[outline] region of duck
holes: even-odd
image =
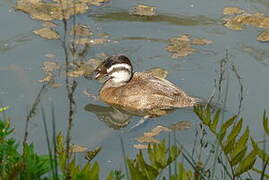
[[[153,75],[147,72],[134,72],[131,61],[126,55],[116,55],[107,57],[93,72],[93,78],[97,80],[100,79],[105,79],[103,85],[99,91],[99,99],[107,104],[133,114],[147,118],[151,118],[164,115],[178,108],[186,108],[191,107],[200,102],[200,98],[193,97],[188,95],[180,88],[168,80]]]

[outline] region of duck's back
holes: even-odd
[[[109,81],[105,83],[103,87],[100,92],[100,98],[108,104],[120,107],[129,111],[137,111],[146,112],[154,110],[160,110],[176,108],[185,107],[189,107],[193,106],[195,102],[195,98],[190,97],[181,89],[177,87],[173,84],[167,80],[156,77],[144,72],[136,72],[130,81],[124,85],[117,87],[110,86]]]

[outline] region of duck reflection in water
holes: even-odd
[[[132,115],[124,111],[111,106],[102,106],[94,104],[89,104],[84,107],[84,109],[87,111],[95,114],[100,121],[104,122],[107,126],[116,130],[126,127],[128,125],[132,118]]]

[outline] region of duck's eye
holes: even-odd
[[[101,68],[97,68],[96,70],[95,68],[95,73],[100,73],[101,72]]]

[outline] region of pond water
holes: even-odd
[[[209,0],[177,0],[155,1],[150,0],[138,1],[117,0],[109,3],[102,7],[92,8],[86,13],[77,16],[77,22],[88,25],[96,33],[109,33],[110,39],[118,42],[91,47],[86,58],[94,57],[98,54],[103,52],[110,55],[117,54],[125,54],[130,57],[134,65],[135,71],[142,71],[155,67],[165,68],[169,73],[167,78],[185,90],[188,94],[206,99],[212,94],[220,60],[224,58],[227,50],[242,79],[244,89],[241,115],[244,119],[244,124],[250,127],[251,134],[258,139],[263,136],[262,123],[261,119],[263,110],[269,108],[269,102],[268,98],[269,86],[268,80],[269,74],[269,44],[256,41],[256,36],[263,30],[255,27],[248,27],[241,31],[231,30],[222,25],[223,8],[229,6],[239,7],[249,12],[259,12],[264,13],[268,16],[269,5],[267,0],[243,0],[229,1],[217,0],[213,1]],[[41,69],[42,62],[51,60],[44,56],[49,53],[56,54],[56,62],[63,62],[64,53],[60,41],[43,39],[33,34],[32,31],[41,27],[41,22],[32,19],[24,13],[13,10],[16,2],[11,0],[1,0],[0,5],[0,57],[1,61],[0,72],[0,102],[10,107],[7,113],[16,130],[15,135],[18,139],[23,139],[26,112],[41,88],[42,84],[37,81],[44,75]],[[137,129],[130,131],[130,127],[138,121],[141,117],[132,117],[131,125],[119,131],[109,127],[92,112],[87,111],[87,105],[91,104],[107,106],[103,103],[89,98],[82,92],[86,89],[93,93],[97,94],[101,84],[97,82],[78,78],[78,87],[75,93],[76,111],[74,125],[72,131],[72,143],[93,148],[101,145],[103,149],[96,159],[100,161],[104,170],[114,168],[123,168],[123,161],[120,140],[122,136],[127,154],[132,156],[136,151],[133,147],[136,138],[157,125],[168,125],[183,120],[191,122],[192,128],[177,133],[179,141],[188,148],[191,148],[195,137],[195,130],[198,125],[199,121],[191,109],[181,109],[162,117],[151,119]],[[68,105],[65,86],[56,89],[50,88],[43,97],[41,103],[45,108],[48,120],[50,118],[50,106],[54,103],[57,131],[65,131],[67,123]],[[212,44],[197,47],[198,52],[182,58],[172,59],[171,54],[165,50],[169,39],[180,34],[189,34],[194,37],[205,38],[212,41]],[[31,122],[29,135],[30,141],[35,142],[38,151],[42,153],[47,152],[43,126],[40,114],[38,112]],[[238,108],[240,88],[236,77],[231,73],[229,81],[229,90],[226,111],[227,117],[237,112]],[[129,10],[140,2],[157,7],[158,16],[150,20],[146,18],[136,17],[128,15]],[[61,26],[56,29],[62,32],[62,24],[59,20],[55,22]]]

